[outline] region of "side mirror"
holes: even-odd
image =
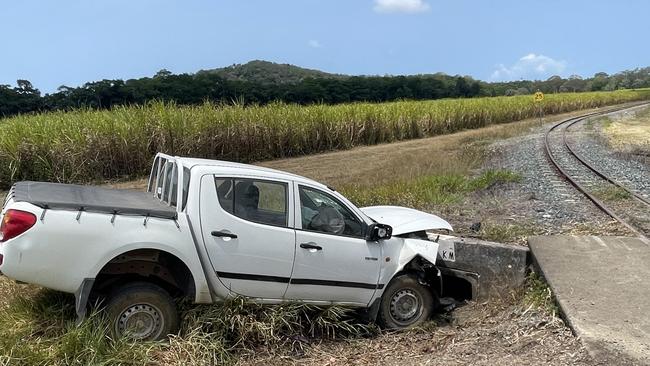
[[[368,241],[375,241],[389,239],[392,234],[392,227],[388,225],[376,223],[374,223],[370,225],[369,224],[365,239]]]

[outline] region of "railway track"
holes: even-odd
[[[605,115],[610,113],[645,105],[650,103],[637,103],[637,104],[620,108],[615,108],[574,117],[560,122],[552,126],[545,134],[545,151],[548,159],[562,177],[568,181],[579,191],[590,200],[602,211],[641,237],[647,240],[650,235],[650,199],[620,182],[619,177],[608,176],[592,164],[582,155],[576,149],[567,138],[567,133],[571,127],[580,122],[592,117]],[[598,193],[608,189],[623,192],[624,202],[612,202],[597,197]]]

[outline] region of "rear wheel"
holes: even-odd
[[[169,334],[174,333],[178,330],[179,322],[179,317],[174,300],[165,290],[158,286],[144,282],[135,282],[120,287],[113,292],[107,304],[106,309],[111,326],[111,331],[114,336],[121,337],[125,336],[135,340],[150,341],[162,340]]]
[[[435,304],[435,299],[434,295],[428,287],[419,283],[416,277],[409,275],[403,275],[393,279],[388,285],[382,297],[379,313],[379,317],[380,325],[386,328],[397,329],[407,328],[419,325],[430,318],[432,312]]]

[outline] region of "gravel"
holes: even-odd
[[[575,151],[597,169],[608,176],[613,177],[620,183],[645,197],[650,198],[650,165],[636,159],[632,159],[629,155],[613,151],[606,143],[601,135],[603,132],[599,125],[594,128],[590,128],[589,123],[585,121],[577,124],[569,130],[570,142]]]
[[[487,164],[486,168],[495,169],[506,169],[519,173],[522,177],[522,183],[510,189],[504,197],[512,196],[508,205],[515,206],[522,217],[535,223],[540,231],[544,234],[555,234],[578,233],[602,235],[607,234],[628,234],[626,229],[600,210],[554,170],[544,152],[544,134],[554,124],[546,124],[534,129],[530,134],[499,141],[491,146],[493,157]]]

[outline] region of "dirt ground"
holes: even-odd
[[[372,339],[321,343],[309,347],[304,356],[258,357],[242,360],[241,365],[283,365],[287,364],[304,365],[506,365],[590,365],[596,364],[560,318],[542,310],[520,305],[519,299],[504,299],[486,303],[472,303],[459,308],[450,313],[438,316],[434,323],[422,329],[405,332],[387,333]]]

